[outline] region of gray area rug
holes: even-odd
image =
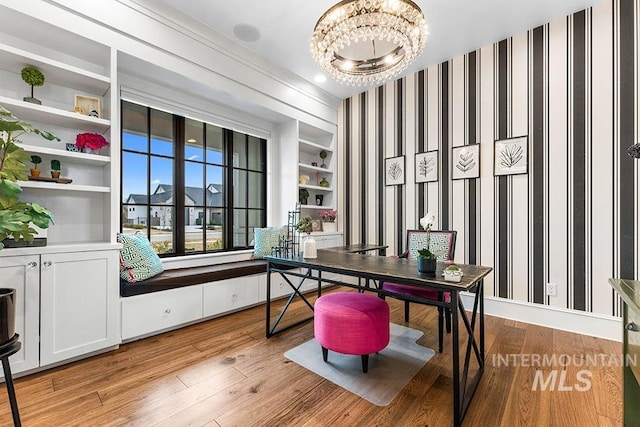
[[[429,360],[435,353],[432,349],[418,345],[416,341],[422,336],[423,332],[392,323],[390,330],[390,343],[386,348],[377,354],[370,355],[368,373],[362,373],[361,356],[346,355],[329,351],[328,362],[323,362],[321,347],[314,338],[286,352],[284,356],[294,362],[378,406],[387,406],[402,389]]]

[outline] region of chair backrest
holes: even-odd
[[[446,261],[455,259],[454,257],[457,231],[447,230],[431,230],[430,237],[429,249],[435,254],[438,261]],[[416,259],[418,254],[418,249],[423,249],[427,247],[427,232],[423,230],[407,230],[407,246],[409,259]]]

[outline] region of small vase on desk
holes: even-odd
[[[312,259],[317,258],[317,248],[315,239],[309,234],[306,238],[304,243],[303,252],[303,258],[305,258]]]

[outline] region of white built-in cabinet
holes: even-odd
[[[335,181],[336,175],[335,171],[336,157],[334,153],[335,147],[335,134],[303,123],[299,121],[298,130],[298,194],[303,188],[309,192],[308,202],[301,205],[301,214],[317,219],[320,211],[331,209],[336,209],[337,199],[335,195]],[[319,153],[325,153],[326,157],[322,159]],[[306,177],[310,179],[306,183]]]
[[[68,184],[30,180],[20,183],[23,189],[20,200],[37,203],[52,211],[55,223],[47,229],[47,247],[7,248],[0,250],[0,287],[17,289],[18,308],[16,318],[16,329],[21,338],[22,350],[10,358],[13,373],[23,372],[88,355],[120,344],[120,326],[117,231],[119,214],[119,169],[116,162],[111,162],[111,155],[119,156],[119,140],[116,50],[78,35],[0,6],[3,18],[31,30],[19,33],[11,31],[12,25],[0,29],[0,104],[15,116],[39,129],[49,131],[61,138],[60,142],[48,141],[34,134],[22,134],[20,146],[29,154],[41,156],[43,162],[39,165],[42,177],[50,177],[50,160],[57,159],[61,164],[61,177],[73,180]],[[100,133],[111,144],[94,154],[68,151],[66,145],[75,143],[76,134],[85,132]],[[44,86],[34,88],[34,97],[42,101],[41,105],[23,101],[23,97],[30,95],[31,89],[21,78],[21,69],[28,64],[39,68],[45,76]],[[94,117],[74,112],[76,96],[100,100],[100,117]]]
[[[12,373],[21,373],[113,347],[120,343],[119,296],[112,283],[117,283],[117,269],[112,268],[117,262],[118,253],[108,244],[101,249],[85,252],[54,252],[37,254],[31,249],[3,250],[0,259],[0,286],[16,289],[16,331],[20,336],[22,349],[10,358]],[[12,253],[17,255],[5,256]]]

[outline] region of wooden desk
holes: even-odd
[[[640,400],[640,367],[634,363],[640,356],[640,281],[610,278],[609,282],[623,299],[623,354],[625,362],[623,366],[623,411],[624,425],[627,426],[637,425],[640,421],[640,407],[638,403]]]
[[[266,313],[266,334],[267,338],[312,319],[311,317],[276,330],[286,311],[295,296],[299,296],[313,312],[313,306],[299,290],[305,279],[318,280],[318,296],[320,296],[322,282],[333,283],[388,295],[392,294],[378,288],[367,288],[357,285],[322,278],[322,273],[327,272],[371,280],[378,283],[389,282],[408,284],[450,293],[451,297],[450,302],[428,300],[415,297],[408,297],[411,301],[450,308],[452,316],[452,325],[453,417],[455,427],[461,424],[484,370],[485,357],[484,340],[484,312],[483,279],[493,268],[471,265],[459,265],[465,275],[459,283],[445,281],[441,274],[447,263],[438,263],[435,277],[428,277],[418,274],[415,260],[371,256],[334,250],[318,250],[318,257],[314,259],[306,259],[300,256],[286,257],[267,256]],[[279,273],[292,289],[292,293],[273,323],[271,321],[271,273]],[[465,310],[459,294],[464,291],[476,292],[470,320]],[[460,318],[467,333],[466,347],[464,351],[464,368],[461,369],[459,332]],[[299,277],[299,282],[295,285],[289,277]],[[469,379],[469,375],[474,368],[471,363],[477,364],[477,368]],[[291,267],[302,268],[306,273],[292,270]],[[475,337],[476,325],[479,336]]]

